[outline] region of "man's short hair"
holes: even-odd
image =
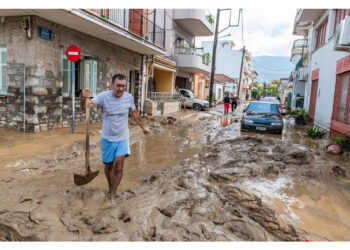
[[[117,80],[126,80],[126,77],[122,74],[115,74],[112,78],[112,83],[113,83]]]

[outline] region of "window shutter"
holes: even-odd
[[[0,54],[1,52],[0,59],[0,94],[7,94],[7,85],[6,81],[7,77],[7,52],[6,47],[0,47]]]
[[[63,58],[63,80],[62,95],[65,97],[69,97],[71,93],[71,64],[66,57],[65,55]]]
[[[88,80],[89,80],[89,87],[91,91],[91,96],[96,96],[97,86],[97,61],[89,60],[84,60],[84,65],[83,82],[80,86],[85,87],[85,81]],[[88,75],[88,79],[85,79],[85,75],[87,77]]]

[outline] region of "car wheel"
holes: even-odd
[[[201,111],[202,110],[202,106],[199,104],[193,104],[193,109],[196,110]]]

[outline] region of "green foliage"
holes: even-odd
[[[258,95],[263,96],[267,95],[272,96],[279,96],[278,90],[278,86],[276,85],[263,83],[262,86],[257,82],[253,85],[255,88],[255,92],[256,97],[254,97],[255,99]]]
[[[304,131],[305,138],[306,137],[313,139],[320,139],[325,137],[327,133],[327,132],[323,130],[318,127],[314,126],[315,127],[310,127]]]
[[[252,96],[253,98],[257,98],[259,94],[259,90],[257,89],[253,89],[252,92]]]
[[[350,137],[345,135],[340,135],[338,136],[332,137],[331,140],[330,140],[332,144],[337,144],[341,147],[343,152],[350,152]]]
[[[214,17],[212,17],[214,16],[210,14],[206,16],[206,18],[209,22],[209,23],[213,24],[215,21]]]
[[[298,109],[291,111],[289,115],[295,118],[301,119],[305,119],[303,120],[307,121],[309,120],[309,117],[307,113],[304,109]]]

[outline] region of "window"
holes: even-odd
[[[335,104],[336,104],[337,111],[335,113],[335,117],[334,117],[337,122],[343,123],[347,125],[350,125],[350,121],[349,116],[350,111],[349,107],[350,103],[350,95],[349,91],[350,77],[350,72],[347,72],[342,74],[341,73],[339,83],[337,86],[339,89],[339,94]]]
[[[345,19],[346,16],[350,16],[350,9],[336,9],[335,12],[334,26],[333,35],[336,31],[336,29],[338,25],[341,21]]]
[[[75,67],[75,96],[77,97],[80,95],[81,89],[85,88],[87,81],[89,82],[89,87],[91,90],[91,96],[95,96],[97,92],[97,61],[91,60],[80,60],[74,63]],[[65,97],[70,97],[72,94],[72,62],[68,61],[65,55],[63,57],[63,68],[62,66],[63,74],[63,80],[62,95]]]
[[[0,46],[0,94],[7,94],[7,81],[6,83],[7,77],[7,51],[5,46]]]
[[[316,39],[315,50],[320,47],[325,43],[326,31],[328,20],[327,18],[326,20],[322,22],[316,30]]]

